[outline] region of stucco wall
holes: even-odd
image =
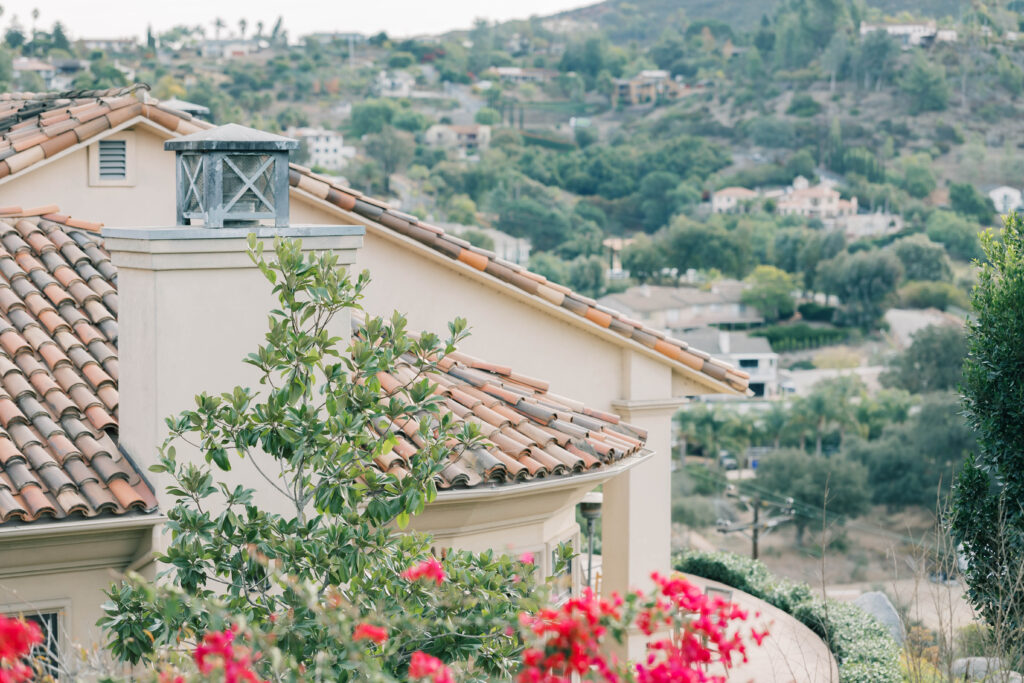
[[[89,186],[89,148],[71,149],[62,156],[44,162],[22,174],[0,180],[0,206],[14,205],[28,208],[56,204],[61,211],[81,219],[122,226],[163,226],[173,224],[175,216],[175,193],[174,154],[163,150],[163,140],[145,123],[126,129],[134,132],[135,163],[135,183],[130,186]]]

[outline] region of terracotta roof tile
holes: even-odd
[[[117,434],[116,354],[107,342],[116,343],[115,313],[117,297],[115,283],[93,264],[110,264],[98,236],[35,216],[0,219],[0,234],[6,251],[0,253],[0,410],[0,524],[155,510],[156,499],[131,462],[122,456],[107,432]],[[47,207],[49,215],[57,215],[54,207]]]
[[[440,473],[437,484],[441,489],[507,485],[541,478],[566,476],[607,465],[642,451],[646,437],[640,430],[623,426],[617,416],[585,408],[583,404],[547,392],[547,383],[516,374],[510,367],[492,364],[457,351],[439,361],[441,372],[428,378],[436,386],[436,392],[448,397],[440,407],[442,413],[452,413],[459,420],[476,425],[484,439],[484,445],[458,454],[453,462]],[[416,450],[415,422],[410,421],[390,430],[399,440],[393,455],[376,463],[381,470],[397,472],[397,460],[409,458]],[[377,375],[383,390],[389,393],[402,392],[404,384],[416,377],[407,359],[403,359],[394,373]],[[571,446],[579,452],[567,450]]]

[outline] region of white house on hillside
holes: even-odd
[[[993,189],[988,192],[988,196],[992,201],[997,212],[1001,214],[1006,214],[1021,208],[1024,203],[1021,190],[1007,186],[1001,186]]]
[[[713,193],[711,200],[713,213],[731,213],[740,209],[744,203],[759,198],[759,193],[744,187],[737,187],[733,186],[724,188]]]
[[[308,155],[307,164],[312,167],[320,167],[328,170],[337,171],[344,168],[348,159],[355,154],[354,148],[345,148],[342,134],[338,132],[319,127],[290,128],[286,135],[299,139],[307,151]]]
[[[773,351],[770,344],[766,338],[752,336],[746,333],[720,330],[715,328],[707,327],[681,333],[681,338],[688,343],[713,355],[724,359],[750,374],[749,390],[758,398],[773,398],[780,393],[780,387],[778,371],[778,354]]]

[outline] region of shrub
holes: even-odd
[[[962,290],[951,284],[942,282],[917,281],[908,283],[897,292],[901,306],[911,308],[937,308],[941,310],[946,310],[951,307],[957,307],[965,309],[969,306],[969,301],[967,296]]]
[[[899,683],[902,679],[899,664],[899,648],[884,625],[855,605],[813,597],[809,586],[774,577],[761,562],[732,554],[691,551],[675,557],[674,565],[677,570],[729,585],[763,600],[794,617],[821,637],[838,662],[841,683]]]
[[[766,337],[772,346],[773,350],[777,352],[817,348],[821,346],[838,343],[846,340],[848,336],[848,331],[832,327],[813,327],[805,323],[799,323],[792,325],[772,325],[752,331],[750,335]]]
[[[672,505],[672,522],[695,528],[707,527],[715,523],[716,515],[713,503],[706,498],[689,496],[676,500]]]
[[[811,321],[828,322],[832,320],[835,311],[835,307],[820,304],[816,302],[806,302],[798,306],[798,311],[803,319]]]

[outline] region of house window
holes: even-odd
[[[759,364],[758,359],[739,359],[739,366],[742,368],[757,368]]]
[[[94,186],[135,186],[135,134],[131,131],[121,131],[99,141],[89,147],[89,185]]]

